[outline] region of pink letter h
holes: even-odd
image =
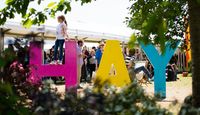
[[[58,77],[60,76],[64,76],[65,80],[65,87],[67,88],[72,87],[77,85],[77,45],[75,41],[68,41],[66,42],[65,43],[65,64],[61,65],[43,65],[42,63],[43,59],[42,52],[43,47],[42,43],[35,42],[31,42],[30,45],[30,59],[31,71],[31,75],[29,80],[31,80],[31,82],[36,83],[40,81],[42,77],[49,76]]]

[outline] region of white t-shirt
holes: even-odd
[[[96,58],[97,57],[93,56],[89,59],[89,63],[92,64],[96,64]]]
[[[65,39],[66,35],[65,35],[67,32],[67,27],[65,23],[63,23],[65,22],[61,23],[57,26],[56,31],[56,38],[59,39]],[[63,28],[64,26],[64,31],[66,32],[63,32]]]

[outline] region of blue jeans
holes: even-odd
[[[135,69],[134,70],[135,73],[138,73],[142,71],[146,74],[148,78],[151,78],[152,77],[149,71],[143,66],[142,66],[140,67],[139,67]]]
[[[59,60],[62,61],[63,57],[63,47],[65,40],[64,39],[60,40],[58,38],[55,42],[54,51],[54,60],[57,60],[58,47],[59,49]]]

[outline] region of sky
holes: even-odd
[[[132,32],[134,31],[129,28],[128,28],[124,22],[125,21],[125,17],[128,16],[128,10],[127,8],[132,4],[127,0],[96,0],[91,3],[81,6],[80,2],[72,2],[71,7],[72,7],[72,11],[65,15],[66,18],[68,22],[68,27],[72,29],[79,29],[83,30],[90,31],[105,33],[109,33],[113,34],[126,36],[130,36]],[[48,19],[45,24],[45,25],[54,26],[56,27],[57,23],[56,19],[50,18],[48,18]],[[55,1],[57,0],[45,0],[37,9],[39,10],[45,7],[50,2]],[[19,21],[21,20],[20,16],[17,15],[15,19],[10,21]],[[6,0],[1,0],[0,3],[0,8],[4,7],[3,2]],[[30,6],[35,8],[37,5],[33,2]],[[59,15],[63,13],[61,13],[56,14]]]

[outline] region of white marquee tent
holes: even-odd
[[[56,31],[55,27],[45,25],[39,26],[32,26],[31,28],[27,28],[23,27],[20,23],[14,22],[7,22],[5,25],[1,26],[0,27],[0,51],[2,51],[4,47],[4,39],[10,37],[30,38],[36,38],[47,40],[54,40],[55,38],[55,31]],[[95,43],[99,42],[103,40],[110,40],[110,39],[114,40],[118,40],[122,42],[127,42],[129,37],[128,36],[124,36],[111,34],[105,33],[101,33],[89,31],[87,31],[76,29],[68,29],[68,33],[71,39],[72,38],[77,39],[81,39],[85,41],[86,42],[90,42]]]

